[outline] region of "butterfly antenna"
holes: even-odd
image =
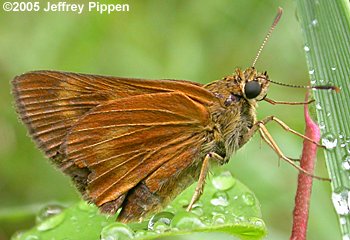
[[[258,51],[256,56],[253,62],[252,67],[254,67],[263,49],[266,44],[272,33],[279,21],[282,15],[283,11],[284,10],[280,7],[279,6],[277,14],[266,36]]]
[[[326,90],[332,90],[336,92],[338,92],[341,90],[336,86],[327,85],[309,86],[297,85],[289,84],[278,82],[273,81],[269,79],[268,81],[277,85],[288,87],[297,88],[311,89]]]

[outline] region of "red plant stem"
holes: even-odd
[[[290,239],[293,240],[306,240],[309,209],[312,186],[313,178],[304,174],[300,172],[298,176],[298,183],[296,195],[295,200],[295,205],[293,213],[293,224],[292,233]],[[316,161],[317,146],[309,141],[304,140],[303,147],[302,156],[300,161],[300,165],[302,168],[310,173],[313,173]],[[307,105],[304,106],[304,111],[306,126],[305,135],[310,138],[317,142],[320,140],[320,131],[316,123],[313,122],[309,114]],[[306,101],[308,97],[308,93],[306,94]]]

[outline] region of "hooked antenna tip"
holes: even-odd
[[[311,86],[312,89],[328,90],[332,90],[336,92],[337,93],[341,92],[340,91],[340,88],[336,86]]]

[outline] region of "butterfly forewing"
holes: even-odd
[[[13,82],[13,92],[15,96],[17,109],[21,117],[28,127],[30,133],[38,145],[46,154],[49,158],[55,156],[64,138],[68,131],[78,120],[82,116],[91,109],[110,100],[143,94],[171,91],[181,91],[197,101],[209,104],[212,97],[209,92],[205,91],[198,85],[194,83],[183,81],[161,80],[163,81],[111,77],[83,74],[52,71],[36,71],[24,74],[15,78]]]

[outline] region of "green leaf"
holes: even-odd
[[[322,134],[322,142],[327,148],[325,152],[327,167],[331,179],[333,204],[338,215],[343,239],[350,237],[350,193],[350,124],[350,58],[350,21],[349,0],[343,0],[332,1],[326,0],[317,0],[313,1],[297,0],[297,5],[298,15],[303,32],[305,43],[305,49],[312,85],[333,85],[338,86],[341,90],[338,94],[333,91],[314,91],[316,102],[316,110]]]
[[[146,220],[140,223],[123,224],[115,221],[115,217],[108,217],[99,213],[97,208],[84,202],[81,202],[71,207],[64,210],[60,213],[41,221],[32,229],[24,233],[14,236],[12,240],[29,239],[100,239],[110,240],[117,239],[153,239],[165,236],[172,236],[196,232],[223,232],[244,239],[262,239],[266,234],[265,224],[261,218],[260,204],[252,192],[244,185],[232,177],[231,172],[223,172],[207,182],[204,192],[201,198],[194,206],[191,212],[187,212],[185,208],[191,198],[195,188],[195,184],[187,189],[173,201],[171,205],[161,212],[152,216],[150,220]]]

